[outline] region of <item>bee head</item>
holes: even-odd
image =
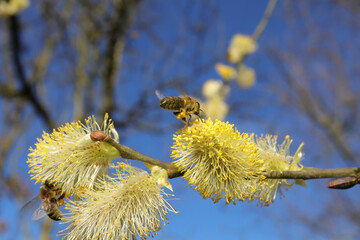
[[[52,183],[51,184],[49,180],[46,180],[44,184],[47,188],[51,189],[55,187],[54,186]]]
[[[201,114],[200,113],[200,109],[201,111],[200,107],[200,103],[196,101],[196,105],[194,113],[197,115]]]

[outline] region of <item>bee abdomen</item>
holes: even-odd
[[[166,97],[162,99],[161,99],[160,103],[160,107],[167,110],[178,110],[184,106],[184,100],[180,97]]]
[[[55,209],[47,214],[49,218],[50,218],[55,221],[57,221],[61,220],[62,214],[60,210],[56,208],[57,209]]]
[[[52,199],[45,199],[42,203],[42,207],[43,209],[46,213],[49,218],[55,221],[57,221],[61,220],[62,214],[59,208],[58,209],[57,200],[54,198],[50,198]]]

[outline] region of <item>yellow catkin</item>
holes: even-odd
[[[122,240],[129,239],[144,239],[150,236],[155,236],[157,231],[161,230],[161,221],[164,225],[169,221],[166,216],[169,211],[176,212],[175,210],[165,198],[166,194],[162,190],[160,185],[146,172],[140,169],[122,163],[118,166],[123,170],[116,169],[115,178],[110,178],[103,182],[102,188],[97,191],[86,190],[83,196],[84,200],[70,201],[66,204],[70,213],[62,219],[69,224],[67,228],[63,230],[64,237],[69,240],[82,239],[118,239]]]
[[[31,147],[28,156],[28,163],[30,168],[31,178],[39,182],[43,182],[47,180],[55,182],[57,186],[61,187],[66,194],[76,194],[75,189],[87,187],[93,188],[99,180],[103,179],[107,175],[107,171],[114,158],[119,157],[119,153],[116,149],[105,143],[101,142],[92,141],[90,137],[91,132],[98,130],[103,131],[118,142],[118,136],[111,120],[108,119],[107,113],[104,119],[104,123],[99,126],[94,117],[90,117],[85,120],[86,125],[79,122],[68,123],[55,130],[50,134],[44,132],[42,138],[35,144],[35,148]],[[108,148],[112,148],[111,152]]]

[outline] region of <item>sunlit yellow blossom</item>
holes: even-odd
[[[236,77],[236,71],[233,67],[219,63],[218,62],[215,66],[215,69],[220,76],[225,80],[228,81]]]
[[[94,117],[87,118],[84,125],[80,121],[65,124],[50,134],[44,132],[42,138],[35,144],[36,148],[30,148],[30,152],[28,156],[28,162],[32,179],[36,179],[37,182],[43,182],[47,180],[55,182],[57,186],[61,187],[66,194],[74,193],[74,189],[78,189],[88,188],[92,189],[97,181],[105,176],[110,165],[113,159],[119,157],[118,151],[114,148],[106,143],[98,141],[91,140],[90,133],[97,130],[101,130],[113,138],[118,142],[118,135],[113,125],[112,121],[108,119],[108,115],[106,113],[103,125],[99,126]]]
[[[254,86],[256,79],[256,73],[253,69],[248,67],[243,64],[239,67],[237,77],[236,75],[236,80],[240,87],[244,89],[248,89]]]
[[[250,180],[264,178],[259,174],[263,161],[259,157],[258,149],[255,143],[248,134],[241,134],[228,123],[208,120],[204,121],[198,120],[190,127],[178,131],[174,138],[172,157],[177,160],[174,163],[180,170],[185,172],[184,177],[205,199],[211,197],[214,202],[218,202],[223,197],[227,203],[239,200],[244,201],[249,195],[249,188],[243,189],[244,183]]]
[[[201,105],[204,112],[206,112],[207,116],[211,118],[213,120],[217,120],[215,119],[221,120],[225,119],[226,116],[229,108],[225,100],[228,95],[230,90],[229,86],[225,84],[221,81],[215,80],[209,80],[204,83],[203,88],[203,94],[206,98],[206,102],[202,103]]]
[[[129,166],[125,164],[120,164],[124,169],[121,171],[116,169],[116,178],[110,178],[109,181],[104,181],[103,187],[98,191],[93,191],[89,190],[84,193],[84,199],[76,201],[69,201],[66,207],[70,213],[62,219],[70,224],[64,231],[69,230],[65,235],[68,240],[112,239],[145,239],[150,236],[154,236],[161,229],[161,225],[167,223],[168,219],[167,216],[168,211],[176,212],[174,208],[163,198],[165,194],[158,183],[146,172],[140,169]]]
[[[211,80],[207,80],[204,84],[202,90],[203,95],[208,99],[216,97],[226,98],[228,95],[230,91],[230,90],[229,86],[226,85],[222,82],[223,81],[210,79]]]
[[[204,104],[202,104],[203,111],[206,112],[207,116],[213,120],[224,120],[228,113],[229,109],[229,107],[222,97],[214,97],[213,98],[209,98]]]
[[[0,1],[0,16],[7,17],[14,15],[18,13],[29,6],[29,1],[27,0],[10,0],[8,1]]]
[[[264,161],[264,168],[268,171],[294,171],[301,170],[303,165],[299,164],[303,157],[302,148],[303,142],[299,147],[294,156],[291,156],[289,152],[292,141],[287,135],[284,140],[281,144],[277,144],[277,136],[267,135],[264,137],[255,137],[253,136],[259,149],[260,156]],[[263,181],[267,184],[259,186],[256,186],[257,190],[255,196],[255,197],[259,199],[259,204],[263,204],[268,205],[274,201],[278,192],[279,192],[281,185],[286,185],[287,187],[291,186],[289,185],[286,179],[267,179]],[[254,187],[257,184],[253,184]]]
[[[241,34],[236,34],[232,37],[228,51],[228,61],[232,63],[236,63],[242,61],[243,58],[247,55],[254,52],[256,49],[256,43],[251,36],[249,36]]]

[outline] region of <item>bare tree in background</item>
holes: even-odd
[[[162,122],[158,112],[158,102],[154,94],[155,89],[185,91],[192,95],[198,95],[199,88],[193,87],[201,76],[209,70],[220,57],[225,55],[221,29],[216,8],[210,1],[173,1],[169,3],[159,0],[99,1],[79,0],[54,1],[43,0],[32,3],[29,9],[21,14],[0,20],[0,66],[0,101],[2,112],[0,124],[0,185],[4,190],[0,197],[11,199],[19,206],[33,194],[29,189],[28,176],[21,173],[26,163],[18,161],[25,159],[27,149],[42,132],[32,127],[50,131],[65,122],[82,119],[91,114],[101,117],[105,111],[114,119],[116,128],[124,139],[130,131],[136,130],[159,133],[170,125]],[[287,2],[278,6],[285,11],[289,28],[285,37],[285,46],[270,46],[267,50],[267,56],[277,71],[259,75],[255,90],[232,95],[231,115],[243,120],[250,118],[268,124],[272,116],[257,115],[255,109],[276,105],[279,112],[288,113],[285,118],[294,122],[305,135],[297,135],[312,146],[312,154],[307,155],[308,162],[328,167],[337,166],[356,166],[359,162],[359,108],[360,69],[357,63],[360,52],[356,51],[359,44],[359,4],[355,1],[334,1],[329,2],[315,1]],[[310,217],[289,204],[291,220],[305,223],[309,232],[336,239],[355,238],[359,236],[360,210],[352,192],[333,192],[326,190],[325,195],[328,200]],[[51,222],[44,221],[42,239],[50,239],[52,228]],[[261,38],[259,44],[267,45],[267,39]],[[0,219],[0,229],[7,222]],[[271,124],[277,130],[281,124]]]
[[[45,0],[30,3],[30,8],[21,14],[1,19],[0,24],[0,53],[1,72],[0,77],[0,102],[2,111],[0,124],[0,181],[2,192],[0,197],[14,199],[19,206],[33,194],[23,182],[29,177],[20,173],[19,166],[25,167],[24,159],[28,148],[36,137],[40,137],[41,131],[34,132],[33,126],[38,126],[48,132],[65,122],[83,119],[90,114],[100,117],[106,112],[110,114],[121,134],[120,138],[125,138],[127,130],[136,129],[143,131],[160,132],[161,119],[155,115],[158,103],[154,93],[155,89],[186,89],[186,84],[207,72],[217,59],[216,52],[209,50],[214,48],[220,27],[217,23],[217,9],[207,0],[195,2],[190,1],[172,2],[172,11],[163,3],[159,1],[122,0],[108,1],[69,0],[56,2]],[[42,239],[50,239],[52,224],[44,221]],[[215,39],[210,43],[204,43],[205,39]],[[6,225],[6,219],[1,222]],[[30,233],[24,235],[30,238]],[[155,120],[160,124],[154,125]]]
[[[308,161],[321,166],[358,166],[360,162],[359,140],[360,136],[360,83],[359,79],[360,71],[358,61],[360,54],[358,50],[360,35],[360,27],[359,20],[360,14],[359,1],[334,1],[330,2],[318,1],[303,1],[299,2],[287,1],[284,5],[288,25],[291,30],[285,36],[285,45],[272,46],[268,47],[267,54],[278,73],[270,75],[274,79],[268,79],[267,89],[273,91],[279,98],[281,105],[289,109],[289,117],[303,132],[304,136],[311,137],[307,143],[311,145],[313,152]],[[325,204],[311,214],[301,212],[294,205],[290,205],[288,210],[294,213],[295,219],[300,220],[307,225],[311,236],[322,236],[328,239],[357,239],[360,235],[360,211],[354,191],[329,191],[322,189],[321,193],[325,195]],[[296,112],[292,119],[290,111]]]

